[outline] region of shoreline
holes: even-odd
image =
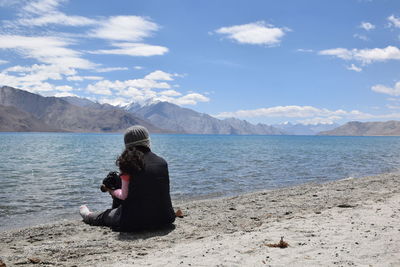
[[[78,220],[70,220],[0,232],[0,259],[8,266],[19,264],[29,264],[29,259],[39,259],[42,266],[96,266],[163,265],[221,266],[262,265],[322,265],[326,266],[349,265],[395,266],[400,264],[400,228],[398,224],[400,217],[400,173],[390,173],[360,178],[350,178],[324,183],[310,183],[284,188],[242,194],[237,196],[178,202],[174,202],[174,209],[180,208],[186,216],[175,221],[175,229],[152,232],[130,233],[117,233],[103,227],[91,227]],[[282,235],[290,247],[284,249],[266,247],[267,243],[277,243]]]
[[[364,177],[347,177],[338,180],[318,181],[311,181],[304,183],[294,184],[286,186],[282,185],[271,188],[265,189],[258,189],[254,191],[243,191],[233,192],[228,194],[220,193],[215,193],[203,195],[195,196],[189,196],[174,198],[172,198],[172,202],[175,203],[174,208],[176,204],[181,205],[187,204],[193,202],[207,201],[220,200],[242,196],[250,195],[273,191],[277,190],[288,189],[300,186],[315,185],[328,183],[352,179],[361,179]],[[13,225],[7,225],[3,227],[0,226],[0,233],[9,231],[20,230],[37,226],[44,226],[48,224],[53,224],[59,223],[67,221],[74,221],[82,219],[79,214],[79,208],[77,205],[76,211],[72,213],[66,213],[65,216],[67,218],[58,219],[51,223],[45,223],[50,218],[44,218],[38,219],[38,214],[33,214],[32,217],[34,220],[33,222],[23,223],[19,222]],[[391,172],[386,174],[392,174]],[[92,211],[98,211],[97,209]],[[30,219],[28,216],[26,219]],[[384,175],[382,174],[376,174],[379,175]],[[103,208],[106,209],[107,207]]]

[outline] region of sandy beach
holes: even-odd
[[[175,209],[180,208],[185,213],[185,218],[177,218],[174,229],[167,229],[155,232],[128,233],[118,233],[102,227],[91,227],[78,220],[72,221],[63,221],[26,228],[0,232],[0,258],[6,266],[27,266],[31,265],[48,266],[172,266],[400,266],[400,174],[384,174],[376,176],[343,180],[322,184],[309,184],[288,188],[259,192],[226,198],[194,201],[183,203],[174,203]],[[269,247],[268,244],[278,243],[282,237],[290,245],[286,248]]]

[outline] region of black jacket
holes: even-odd
[[[128,197],[123,201],[120,222],[120,230],[125,232],[149,229],[154,229],[163,227],[173,223],[175,220],[175,214],[172,205],[170,196],[169,177],[167,162],[164,159],[149,151],[144,152],[144,169],[139,172],[132,177],[129,184],[129,190]]]

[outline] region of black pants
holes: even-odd
[[[93,212],[84,218],[84,222],[91,225],[96,226],[106,226],[116,228],[118,228],[120,224],[121,211],[122,207],[118,201],[118,199],[114,199],[112,209],[108,209],[102,212]]]

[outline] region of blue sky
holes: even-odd
[[[382,121],[400,118],[400,2],[395,0],[317,0],[243,1],[207,0],[165,1],[47,0],[25,1],[0,0],[0,83],[48,96],[62,96],[73,95],[115,105],[158,100],[167,101],[221,118],[236,117],[255,123],[275,124],[287,121],[307,123],[342,123],[353,120],[366,121]]]

